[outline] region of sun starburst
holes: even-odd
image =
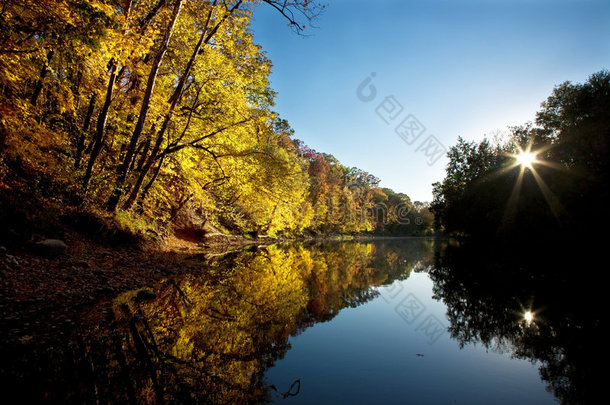
[[[524,178],[526,172],[530,172],[537,184],[541,192],[555,217],[559,217],[562,209],[560,204],[557,198],[544,181],[537,170],[536,166],[545,166],[557,169],[561,168],[559,165],[545,160],[539,157],[550,147],[532,150],[532,144],[528,144],[525,148],[517,147],[517,153],[507,155],[513,159],[513,163],[506,167],[503,171],[509,171],[515,168],[519,168],[519,173],[514,187],[506,207],[505,216],[505,221],[509,221],[514,218],[518,200]]]
[[[533,167],[534,163],[538,163],[537,156],[537,154],[526,150],[520,150],[518,154],[515,155],[516,162],[523,168],[533,169]]]

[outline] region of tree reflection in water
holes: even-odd
[[[274,398],[298,395],[300,384],[296,375],[291,386],[277,388],[264,380],[264,372],[290,348],[289,337],[300,333],[316,323],[332,320],[343,308],[359,306],[377,295],[374,287],[408,277],[413,269],[432,257],[432,242],[419,240],[412,243],[327,243],[323,244],[272,246],[225,256],[202,265],[201,273],[166,280],[155,289],[156,299],[139,301],[136,290],[115,298],[106,322],[64,347],[48,348],[63,360],[45,364],[44,381],[37,381],[26,394],[37,400],[43,397],[48,401],[134,403],[239,403],[264,402]]]
[[[592,255],[602,251],[592,246],[560,245],[535,246],[501,249],[473,244],[458,246],[455,242],[437,250],[435,266],[429,269],[429,274],[434,283],[435,298],[442,299],[447,306],[447,316],[450,321],[450,334],[462,345],[481,343],[488,348],[512,353],[515,357],[540,362],[540,375],[553,393],[564,404],[598,403],[602,390],[602,374],[595,371],[600,365],[599,357],[606,343],[601,330],[602,295],[601,286],[594,273],[600,265]]]
[[[538,246],[527,251],[514,250],[508,255],[489,247],[440,243],[424,240],[408,240],[271,246],[229,255],[201,264],[201,273],[166,280],[155,288],[156,299],[139,301],[137,291],[121,294],[104,311],[107,320],[89,328],[69,341],[56,341],[27,352],[22,347],[2,347],[4,370],[12,370],[3,381],[9,394],[19,392],[22,402],[121,403],[253,403],[300,394],[300,375],[295,375],[288,386],[275,386],[264,378],[265,372],[291,348],[289,339],[317,323],[331,321],[343,308],[359,306],[376,296],[376,287],[408,278],[413,270],[427,271],[434,284],[434,297],[446,303],[450,334],[462,345],[482,344],[491,349],[509,352],[516,357],[540,362],[540,376],[563,403],[592,403],[603,385],[592,364],[598,362],[605,343],[600,330],[602,285],[594,276],[594,259],[569,260],[558,255],[565,251],[572,257],[584,248],[553,248]],[[532,319],[524,317],[531,310]]]

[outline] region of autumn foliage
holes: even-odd
[[[330,155],[313,151],[294,138],[292,128],[273,111],[275,92],[268,86],[272,64],[254,41],[250,25],[254,7],[273,7],[299,35],[325,6],[307,1],[278,2],[274,1],[132,0],[19,0],[3,3],[0,12],[0,181],[4,189],[29,190],[69,206],[144,218],[149,226],[161,231],[176,223],[209,224],[228,232],[264,234],[389,232],[388,223],[408,225],[410,221],[398,221],[397,213],[415,212],[408,196],[377,187],[380,180],[358,169],[345,167]]]

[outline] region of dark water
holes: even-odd
[[[572,299],[580,287],[572,278],[572,273],[545,259],[524,261],[522,257],[429,240],[408,239],[378,241],[274,246],[228,255],[202,264],[202,273],[166,280],[155,288],[156,299],[138,301],[136,292],[121,294],[105,310],[105,320],[72,340],[39,349],[18,369],[26,371],[13,380],[12,389],[25,389],[21,397],[56,402],[100,403],[332,403],[501,404],[590,403],[598,384],[591,364],[603,342],[599,315],[587,301]],[[21,355],[6,362],[25,361]]]

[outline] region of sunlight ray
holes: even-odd
[[[543,195],[555,218],[559,218],[563,210],[562,206],[558,199],[541,177],[535,166],[543,166],[559,170],[565,171],[565,167],[553,162],[538,158],[539,155],[549,150],[552,146],[548,145],[534,151],[530,143],[524,148],[519,147],[517,153],[507,155],[515,160],[512,164],[498,171],[495,175],[499,175],[507,172],[519,166],[519,174],[506,206],[503,221],[506,224],[513,220],[516,214],[520,192],[523,182],[524,176],[526,171],[530,171]]]
[[[554,169],[562,171],[567,171],[567,169],[566,167],[555,162],[544,160],[538,160],[536,163],[540,165],[548,167]]]
[[[560,217],[563,210],[562,206],[555,194],[551,190],[540,176],[535,170],[532,170],[532,174],[542,193],[553,214],[556,218]]]
[[[506,206],[503,219],[503,223],[506,224],[512,221],[515,217],[518,204],[518,201],[525,171],[521,166],[519,174],[512,191]]]

